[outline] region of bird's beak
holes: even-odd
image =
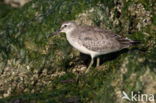
[[[57,30],[57,31],[51,34],[50,37],[51,37],[60,33],[61,30]]]

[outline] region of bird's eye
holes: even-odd
[[[64,27],[67,27],[67,25],[64,25]]]

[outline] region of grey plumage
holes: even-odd
[[[84,25],[86,26],[80,26],[76,28],[76,29],[71,32],[71,36],[74,40],[75,38],[75,42],[79,42],[82,45],[90,50],[97,52],[107,52],[108,49],[112,50],[112,52],[115,51],[120,50],[124,48],[126,48],[130,46],[131,46],[133,41],[129,39],[125,38],[122,37],[110,31],[95,27]]]
[[[61,27],[60,32],[65,32],[66,34],[67,39],[71,45],[77,49],[81,52],[87,54],[89,54],[91,56],[92,60],[88,68],[88,71],[91,66],[92,66],[94,57],[96,57],[96,56],[109,53],[121,50],[122,49],[127,48],[133,44],[134,44],[138,43],[134,41],[127,38],[124,38],[108,30],[103,29],[96,27],[84,25],[80,26],[82,25],[78,26],[75,22],[69,21],[68,22],[64,22]]]

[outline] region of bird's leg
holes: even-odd
[[[94,62],[94,59],[92,58],[90,63],[85,73],[88,73],[90,68],[91,68]]]
[[[98,67],[100,64],[100,59],[101,58],[97,57],[97,62],[96,66]]]

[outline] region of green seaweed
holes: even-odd
[[[10,9],[2,9],[7,12],[0,13],[0,61],[1,75],[5,76],[6,70],[10,69],[8,76],[7,73],[5,79],[9,83],[4,85],[12,84],[13,87],[14,81],[16,86],[12,88],[10,96],[4,97],[4,95],[8,90],[0,90],[1,103],[15,102],[19,101],[23,103],[58,103],[62,102],[77,103],[120,103],[126,103],[128,102],[121,99],[123,89],[129,96],[131,91],[145,93],[149,91],[145,88],[149,85],[147,81],[150,81],[151,89],[155,90],[154,86],[156,61],[156,34],[156,18],[154,10],[155,0],[148,1],[144,0],[103,0],[32,0],[21,8],[12,10]],[[49,37],[52,33],[59,29],[62,22],[68,20],[79,20],[78,15],[85,12],[93,8],[93,12],[90,12],[90,18],[94,25],[103,28],[110,29],[118,34],[141,42],[141,44],[124,50],[106,55],[100,56],[101,60],[101,66],[97,67],[93,66],[88,74],[82,73],[76,73],[70,72],[74,69],[79,67],[76,66],[87,66],[90,59],[86,56],[82,57],[78,52],[71,47],[66,39],[65,34],[59,34],[53,37]],[[17,70],[22,71],[20,76],[18,76],[18,72],[14,77],[11,70]],[[138,11],[143,9],[143,13],[134,13]],[[59,76],[50,77],[55,74]],[[148,80],[147,76],[152,79]],[[23,82],[20,78],[24,78]],[[17,86],[21,84],[21,88]],[[144,22],[145,19],[148,22]],[[135,11],[132,9],[135,8]]]

